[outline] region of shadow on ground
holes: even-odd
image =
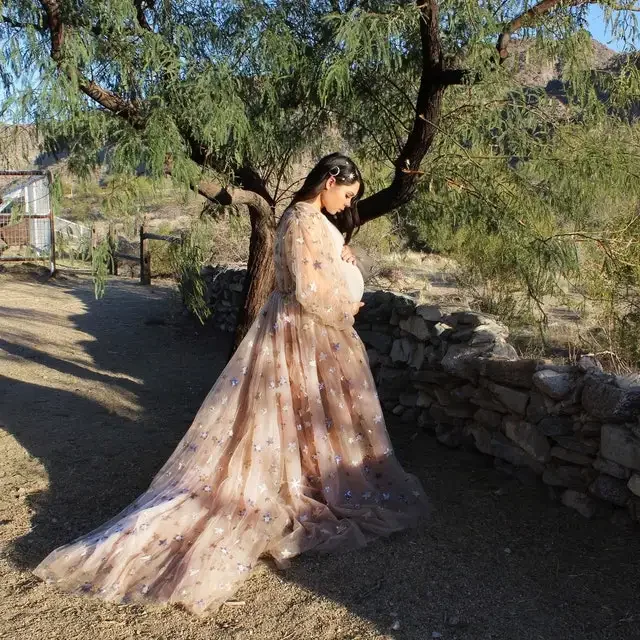
[[[6,358],[38,365],[31,382],[0,376],[0,423],[36,458],[45,466],[49,481],[49,490],[28,496],[34,513],[31,532],[13,544],[12,560],[25,567],[33,567],[47,550],[101,523],[107,515],[113,515],[142,492],[187,429],[201,401],[224,364],[217,351],[229,342],[229,335],[204,330],[182,316],[176,302],[163,292],[115,281],[104,299],[96,300],[90,287],[69,287],[68,292],[80,299],[85,311],[70,318],[75,328],[88,336],[78,346],[90,357],[79,360],[72,354],[60,358],[47,353],[46,339],[55,339],[55,329],[35,344],[25,343],[27,335],[23,331],[13,343],[4,331],[0,344]],[[6,314],[24,323],[50,327],[55,318],[45,310],[5,310]],[[55,387],[70,376],[82,380],[85,386],[73,392]],[[45,287],[66,288],[64,283],[51,282]],[[38,384],[44,370],[46,378],[45,384]],[[132,407],[128,412],[117,408],[123,405]]]
[[[551,501],[544,486],[524,486],[487,464],[488,459],[473,452],[450,451],[406,426],[389,425],[402,464],[421,478],[433,501],[433,518],[421,529],[380,541],[357,553],[301,557],[274,579],[304,587],[310,600],[329,600],[374,623],[381,636],[421,640],[425,638],[506,639],[638,638],[640,626],[640,536],[638,530],[618,527],[605,520],[590,522]],[[7,553],[14,564],[31,569],[48,551],[97,525],[120,510],[142,492],[174,448],[221,369],[231,336],[202,330],[181,316],[178,304],[165,293],[121,281],[110,285],[106,299],[95,301],[90,287],[58,283],[46,284],[80,300],[85,310],[71,317],[74,327],[87,335],[80,348],[91,358],[55,357],[46,352],[46,342],[25,345],[26,333],[19,334],[14,342],[3,334],[3,348],[9,360],[27,360],[37,367],[31,382],[5,376],[0,379],[0,422],[46,469],[50,489],[29,495],[33,530],[10,544]],[[283,639],[300,625],[304,605],[290,606],[285,598],[271,604]],[[25,324],[53,321],[46,311],[19,311]],[[84,382],[76,391],[62,390],[55,380],[73,375]],[[252,578],[236,597],[250,601]],[[307,619],[306,637],[324,637]],[[250,602],[244,612],[233,616],[252,616]],[[48,383],[35,382],[44,371]],[[223,610],[217,616],[223,620],[231,614]]]

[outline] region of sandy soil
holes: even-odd
[[[29,274],[0,274],[0,603],[0,638],[27,640],[221,639],[314,640],[429,639],[462,640],[637,639],[640,635],[640,535],[637,529],[603,520],[588,522],[551,500],[544,486],[526,486],[493,467],[480,454],[447,450],[413,427],[388,424],[403,464],[422,479],[434,501],[433,519],[419,530],[381,541],[355,554],[301,557],[284,573],[262,563],[235,597],[239,604],[228,604],[215,616],[200,620],[175,607],[118,605],[62,594],[41,583],[29,572],[50,550],[112,516],[141,492],[171,452],[222,367],[231,336],[202,330],[183,317],[171,286],[161,283],[149,289],[123,279],[111,281],[105,298],[97,302],[87,277],[69,275],[46,281]]]

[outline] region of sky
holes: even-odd
[[[606,45],[610,48],[616,51],[621,51],[623,44],[619,41],[611,39],[611,34],[605,31],[602,8],[596,5],[592,5],[589,9],[589,30],[593,38]]]

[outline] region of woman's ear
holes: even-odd
[[[327,189],[331,188],[336,184],[336,180],[334,176],[329,176],[325,184],[325,189]]]

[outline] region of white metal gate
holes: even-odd
[[[0,170],[0,261],[48,260],[51,273],[55,272],[55,236],[54,219],[51,204],[51,175],[49,171],[31,170]]]

